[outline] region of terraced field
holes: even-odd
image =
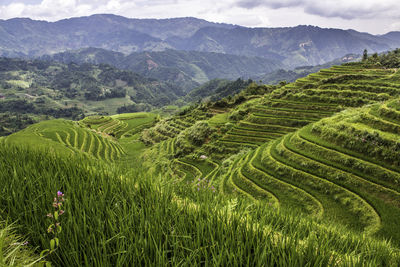
[[[287,85],[271,93],[240,108],[247,110],[247,116],[236,123],[228,119],[228,114],[218,113],[210,120],[210,124],[217,128],[229,121],[234,127],[215,143],[222,147],[252,147],[251,152],[235,160],[226,174],[220,177],[222,161],[214,161],[215,168],[207,167],[198,159],[178,158],[174,159],[173,169],[178,176],[187,181],[207,178],[225,194],[242,194],[252,199],[264,201],[275,207],[287,210],[297,210],[318,218],[345,225],[351,229],[389,238],[400,242],[400,233],[396,224],[400,219],[400,127],[400,100],[395,100],[400,94],[400,85],[397,80],[397,69],[369,69],[353,65],[332,67]],[[191,124],[184,124],[174,133],[176,122],[181,120],[176,118],[165,124],[165,141],[161,143],[160,150],[173,151],[175,139],[170,139]],[[368,104],[365,108],[357,108]]]
[[[151,162],[159,162],[166,158],[170,159],[172,163],[165,166],[163,173],[172,173],[179,179],[186,182],[196,184],[200,182],[203,186],[207,185],[207,188],[215,188],[217,179],[219,172],[219,163],[207,158],[197,158],[187,157],[175,158],[176,150],[176,138],[169,138],[169,139],[162,141],[151,148],[150,153],[147,157],[146,162],[151,158]]]
[[[123,149],[120,144],[111,139],[98,134],[94,131],[81,126],[75,122],[60,119],[56,120],[46,121],[32,125],[29,127],[4,139],[6,143],[21,143],[39,147],[51,147],[52,150],[65,154],[66,153],[77,153],[111,162],[116,160],[125,154]]]
[[[255,199],[266,200],[272,205],[287,209],[297,209],[315,216],[343,223],[354,229],[366,229],[369,233],[385,232],[386,219],[382,218],[382,212],[371,201],[375,185],[366,182],[361,173],[347,173],[343,166],[327,164],[317,152],[308,152],[298,147],[301,142],[305,142],[301,138],[310,126],[320,125],[319,121],[345,109],[376,103],[400,96],[400,86],[397,80],[397,69],[371,69],[355,65],[347,65],[333,67],[308,76],[274,91],[261,98],[245,102],[244,107],[248,116],[237,122],[229,120],[229,114],[220,110],[213,112],[213,116],[209,121],[211,125],[218,128],[229,122],[233,124],[233,128],[217,141],[216,145],[222,147],[237,147],[241,149],[246,146],[255,150],[234,163],[227,175],[215,183],[224,193],[239,192]],[[207,119],[206,113],[197,117],[192,115],[174,116],[152,128],[152,137],[155,142],[163,141],[156,147],[160,151],[164,151],[170,157],[175,154],[175,137],[185,129],[191,126],[197,120]],[[178,176],[186,180],[193,180],[206,177],[213,181],[219,172],[222,161],[214,160],[215,168],[207,167],[199,159],[176,158],[172,167]],[[400,105],[398,101],[389,101],[384,104],[372,107],[363,115],[376,129],[387,131],[389,121],[394,125],[400,118]],[[395,184],[385,184],[379,188],[376,198],[395,200],[397,195],[393,191]],[[336,159],[339,155],[333,154],[332,158]],[[399,129],[391,128],[392,132]],[[375,157],[370,155],[369,160]],[[374,173],[372,168],[369,174]]]
[[[186,158],[182,159],[177,159],[175,162],[176,166],[183,176],[182,178],[187,181],[196,183],[201,180],[202,180],[209,185],[213,184],[213,182],[217,173],[219,165],[213,161],[207,160],[197,160]]]
[[[97,130],[99,132],[109,135],[118,139],[132,136],[140,131],[145,128],[153,125],[157,115],[152,113],[129,113],[125,114],[121,114],[110,116],[93,116],[87,117],[80,122],[86,127]]]
[[[322,70],[305,78],[299,79],[294,83],[287,85],[280,89],[276,90],[249,109],[248,116],[227,133],[221,141],[226,145],[240,143],[259,145],[296,130],[311,123],[333,114],[348,107],[356,107],[379,101],[384,101],[400,95],[400,84],[397,83],[396,70],[392,69],[368,69],[357,66],[335,66],[329,69]]]
[[[307,213],[338,223],[344,224],[353,229],[361,230],[400,242],[398,227],[400,216],[400,121],[393,119],[395,115],[388,116],[387,114],[398,114],[399,100],[394,100],[381,104],[376,104],[368,107],[346,110],[332,117],[323,119],[261,146],[241,159],[230,172],[225,184],[225,188],[235,188],[255,199],[264,199],[286,209],[299,209]]]

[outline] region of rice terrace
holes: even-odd
[[[6,17],[3,10],[13,10],[7,1],[0,6],[0,42],[0,266],[400,266],[400,47],[400,32],[394,31],[382,34],[310,26],[282,27],[247,27],[187,17],[171,19],[135,19],[105,14],[59,20],[55,17],[49,21]],[[283,12],[282,8],[249,1],[234,4],[244,12],[256,12],[256,8]],[[46,1],[22,1],[18,4],[25,7],[21,15],[27,14],[29,6],[47,10]],[[311,1],[299,1],[306,19]],[[65,8],[73,10],[81,5],[77,2]],[[131,4],[117,1],[119,5],[132,8]]]

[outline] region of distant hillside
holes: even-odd
[[[69,49],[76,49],[93,46],[128,53],[135,51],[151,50],[156,51],[171,46],[162,40],[168,37],[175,36],[182,38],[186,38],[190,36],[200,28],[208,26],[228,28],[232,28],[234,25],[212,23],[204,20],[193,18],[159,19],[129,19],[121,16],[105,14],[100,14],[87,17],[81,17],[61,20],[56,22],[37,21],[24,18],[18,18],[6,20],[0,20],[0,49],[4,55],[13,55],[20,52],[29,55],[39,55],[63,51]],[[26,42],[27,38],[31,41]]]
[[[157,107],[169,104],[185,94],[183,92],[167,83],[161,82],[154,79],[145,78],[138,74],[128,71],[120,70],[105,64],[97,65],[87,64],[77,65],[35,60],[27,60],[0,58],[0,125],[0,133],[6,134],[22,128],[31,123],[49,117],[78,119],[88,114],[98,113],[103,114],[114,114],[120,112],[149,110],[153,107]]]
[[[345,63],[357,61],[361,60],[361,55],[353,54],[348,54],[348,55],[326,63],[321,65],[311,66],[301,66],[297,67],[292,70],[281,69],[259,76],[253,77],[257,81],[261,81],[266,84],[277,84],[282,81],[293,82],[300,78],[304,77],[310,74],[315,73],[322,69],[329,68],[335,65],[340,65]]]
[[[130,19],[113,15],[95,15],[87,17],[72,18],[55,22],[36,21],[28,19],[13,19],[0,21],[0,55],[11,56],[17,56],[26,55],[31,57],[90,47],[102,48],[129,54],[133,52],[150,51],[163,51],[167,49],[212,52],[240,55],[262,57],[279,60],[292,67],[304,65],[312,65],[323,64],[349,53],[361,53],[365,48],[372,52],[379,52],[392,49],[400,46],[400,41],[396,32],[385,35],[373,35],[352,30],[327,29],[311,26],[303,26],[280,28],[249,28],[225,24],[219,24],[193,18],[182,18],[157,20],[153,19]]]
[[[382,35],[384,37],[391,40],[396,42],[400,42],[400,32],[389,32],[389,33]]]
[[[240,77],[245,79],[274,71],[279,68],[284,68],[285,66],[277,60],[266,59],[268,58],[240,56],[226,54],[205,52],[189,51],[166,50],[161,52],[149,52],[133,53],[126,56],[121,53],[95,48],[88,48],[79,50],[62,52],[49,56],[44,56],[40,58],[54,60],[65,63],[75,62],[76,63],[105,63],[113,65],[119,68],[130,70],[145,76],[172,83],[186,91],[188,91],[193,88],[212,79],[218,78],[234,80]]]
[[[279,59],[289,66],[310,65],[322,64],[350,53],[360,53],[365,48],[371,51],[382,51],[399,46],[398,40],[393,39],[389,39],[383,36],[375,36],[370,34],[357,32],[353,30],[327,29],[311,26],[296,26],[298,27],[276,28],[252,28],[238,27],[231,29],[222,29],[211,27],[203,28],[196,32],[191,38],[173,43],[177,48],[204,51],[212,51],[217,52],[243,55],[262,56]]]

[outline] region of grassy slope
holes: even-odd
[[[60,218],[63,229],[59,236],[61,246],[48,259],[58,266],[78,266],[109,265],[117,266],[156,265],[160,266],[185,264],[198,265],[202,264],[233,266],[244,263],[255,266],[264,265],[279,265],[292,266],[337,265],[347,266],[351,264],[394,265],[399,259],[399,251],[391,244],[353,233],[341,227],[324,225],[307,217],[284,213],[278,213],[273,209],[266,209],[262,202],[250,205],[245,199],[231,199],[203,188],[198,191],[190,185],[172,183],[145,175],[140,163],[132,162],[129,171],[86,158],[58,156],[41,151],[28,150],[0,145],[0,164],[5,167],[0,170],[0,181],[5,185],[0,196],[1,208],[6,210],[8,217],[18,221],[32,245],[47,249],[49,238],[45,233],[49,221],[45,215],[51,208],[51,201],[57,189],[63,191],[66,199],[65,212]]]

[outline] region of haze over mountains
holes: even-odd
[[[168,49],[193,51],[212,52],[245,56],[261,57],[280,61],[288,67],[322,64],[350,53],[361,53],[363,49],[367,49],[371,52],[381,52],[400,46],[400,32],[391,32],[384,35],[374,35],[351,30],[327,29],[311,26],[302,26],[282,28],[248,28],[234,25],[213,23],[194,18],[157,19],[131,19],[114,15],[92,15],[94,16],[67,19],[55,22],[36,21],[29,19],[13,19],[0,21],[0,55],[7,56],[28,56],[33,57],[90,47],[102,48],[123,53],[127,55],[133,52],[152,51],[164,51]]]

